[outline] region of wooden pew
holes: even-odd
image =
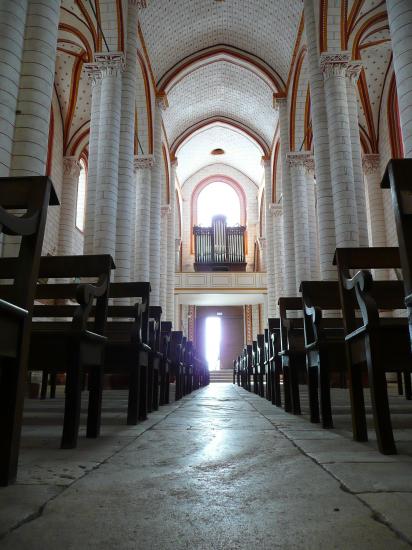
[[[264,338],[264,334],[257,334],[257,341],[256,349],[257,347],[256,367],[258,390],[258,395],[261,397],[265,397],[265,378],[266,372],[265,367],[265,363],[264,344],[265,346]]]
[[[278,300],[281,325],[281,351],[279,352],[282,362],[284,397],[284,407],[285,411],[295,414],[301,414],[299,387],[299,382],[303,380],[303,374],[306,369],[306,356],[304,344],[303,318],[288,318],[288,312],[293,311],[293,312],[302,311],[302,302],[301,298],[289,297],[283,297]]]
[[[412,344],[412,175],[412,159],[393,159],[388,163],[381,186],[383,188],[390,188],[395,217],[399,247],[405,293],[405,304],[408,310],[410,339]]]
[[[0,234],[21,236],[18,257],[11,271],[9,264],[0,259],[0,280],[11,279],[13,283],[7,297],[3,295],[0,287],[0,466],[0,486],[6,486],[16,479],[19,450],[24,396],[26,382],[27,362],[30,339],[31,318],[47,215],[48,206],[60,204],[50,179],[46,177],[17,177],[15,178],[0,178]],[[8,211],[17,209],[27,211],[22,218]]]
[[[280,318],[268,318],[269,346],[269,369],[271,373],[271,398],[272,404],[280,407],[282,402],[281,397],[280,377],[282,373],[282,361],[279,353],[281,350]]]
[[[149,309],[149,344],[150,348],[148,378],[148,413],[158,409],[159,405],[159,374],[162,357],[160,350],[160,332],[162,309],[160,306],[151,306]]]
[[[148,387],[148,377],[150,348],[148,344],[149,340],[149,333],[150,282],[139,283],[129,282],[131,283],[112,283],[110,287],[110,298],[117,300],[125,298],[131,298],[137,302],[133,305],[110,305],[108,313],[110,320],[107,324],[106,332],[108,339],[105,356],[104,370],[105,374],[120,374],[128,376],[128,394],[127,425],[134,425],[147,418],[149,404]]]
[[[87,437],[96,437],[100,434],[104,352],[107,339],[105,335],[111,270],[115,267],[111,255],[41,257],[39,277],[44,280],[76,280],[80,278],[95,279],[97,283],[39,283],[36,288],[36,299],[41,300],[76,300],[79,306],[65,305],[35,304],[33,318],[49,320],[33,322],[29,358],[29,369],[35,371],[42,371],[66,374],[64,421],[61,448],[76,448],[80,421],[81,397],[85,373],[88,373],[89,398],[87,424]],[[90,327],[89,319],[93,308],[94,321]],[[70,317],[71,321],[63,320]],[[61,321],[49,319],[62,319]]]
[[[246,347],[245,368],[246,374],[246,389],[250,392],[252,392],[252,379],[254,382],[254,375],[253,352],[253,341],[252,344],[248,344]],[[255,391],[255,384],[253,384],[253,391]]]
[[[331,384],[331,373],[334,378],[334,385],[341,387],[346,387],[346,357],[345,336],[342,317],[325,318],[322,313],[327,310],[334,311],[341,309],[339,290],[339,285],[337,281],[302,281],[300,288],[302,295],[304,318],[304,327],[310,414],[310,421],[314,423],[322,422],[323,428],[333,428],[330,388]]]
[[[272,402],[273,383],[272,372],[270,368],[270,343],[269,328],[264,329],[264,359],[266,378],[266,399]]]
[[[391,423],[385,372],[404,372],[406,397],[411,398],[411,362],[408,324],[406,318],[384,318],[379,314],[383,310],[396,310],[404,307],[404,289],[402,281],[374,281],[369,269],[387,269],[400,267],[399,248],[342,248],[336,250],[335,260],[338,270],[341,300],[349,363],[348,379],[351,399],[353,434],[356,441],[367,441],[367,428],[361,376],[361,367],[366,364],[367,368],[374,422],[379,450],[384,454],[396,454],[396,450]],[[351,304],[355,294],[362,321],[359,328],[356,312]],[[361,269],[352,277],[349,270]]]
[[[171,372],[173,377],[175,381],[175,402],[183,397],[182,391],[182,365],[181,361],[182,349],[183,335],[182,331],[172,331],[171,338],[171,348],[170,352],[171,368]]]
[[[161,342],[161,350],[162,358],[160,368],[160,389],[159,404],[162,405],[169,404],[170,398],[170,383],[171,361],[170,352],[171,354],[171,346],[172,322],[161,322],[161,332],[160,336]]]
[[[253,382],[253,392],[258,395],[259,394],[258,373],[257,371],[258,359],[257,340],[253,340],[252,343],[252,357],[251,355],[252,363],[252,368],[253,376],[252,374]]]

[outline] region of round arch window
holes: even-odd
[[[208,226],[212,226],[212,218],[217,215],[225,215],[228,226],[234,226],[241,223],[241,206],[239,197],[233,187],[224,182],[216,181],[209,184],[200,191],[197,200],[197,225]]]

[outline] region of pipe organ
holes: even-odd
[[[245,270],[246,265],[245,258],[245,235],[246,227],[242,226],[227,227],[226,216],[215,216],[212,220],[212,227],[193,226],[195,249],[195,271],[227,271],[234,270],[241,271]]]

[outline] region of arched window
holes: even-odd
[[[85,164],[83,160],[80,160],[80,173],[78,183],[77,191],[76,214],[76,226],[82,233],[84,230],[85,203],[86,192],[87,176],[87,169]]]
[[[228,226],[233,226],[241,223],[241,207],[239,197],[235,190],[231,186],[224,182],[216,181],[203,188],[199,194],[197,201],[197,225],[211,226],[213,216],[218,215],[225,215]]]

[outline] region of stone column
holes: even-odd
[[[162,186],[162,176],[161,163],[163,158],[162,147],[162,111],[168,107],[166,96],[158,96],[156,100],[154,122],[154,150],[155,162],[152,171],[150,214],[150,281],[152,290],[151,295],[151,303],[154,305],[160,305],[160,272],[161,260],[160,256],[161,238],[161,208]]]
[[[387,246],[385,221],[383,197],[383,192],[380,187],[381,179],[380,158],[380,154],[367,154],[363,156],[363,167],[365,174],[367,185],[367,192],[369,208],[370,241],[371,247],[382,247]]]
[[[390,32],[392,42],[393,60],[397,89],[404,148],[405,157],[409,158],[412,157],[412,5],[410,0],[386,0],[386,5],[388,16]]]
[[[332,264],[334,252],[336,247],[335,227],[331,177],[328,127],[323,77],[319,65],[319,58],[318,35],[315,14],[315,9],[318,10],[318,0],[304,0],[304,20],[308,52],[309,82],[310,82],[312,125],[316,174],[317,207],[319,238],[320,270],[323,279],[336,279],[336,270]]]
[[[294,236],[294,245],[296,273],[296,282],[295,295],[299,295],[299,288],[301,281],[310,279],[310,248],[309,229],[308,206],[307,193],[308,195],[306,168],[307,163],[311,162],[311,154],[306,152],[292,152],[287,155],[290,168],[290,179],[292,188],[293,206]]]
[[[63,181],[61,199],[59,233],[58,251],[59,255],[72,255],[74,252],[74,234],[76,222],[77,191],[81,167],[79,161],[74,157],[65,157],[63,160]]]
[[[8,177],[11,166],[14,132],[22,63],[25,29],[28,4],[28,0],[3,0],[0,4],[0,177]]]
[[[101,71],[101,90],[99,128],[98,161],[95,219],[94,246],[94,254],[110,254],[115,258],[118,187],[120,126],[122,75],[124,67],[124,60],[123,53],[95,53],[95,62]]]
[[[258,237],[257,239],[257,243],[259,248],[260,266],[260,271],[267,271],[267,239],[264,237]]]
[[[135,188],[134,167],[134,148],[135,126],[136,96],[137,68],[137,38],[138,16],[138,0],[129,0],[127,16],[127,35],[126,66],[122,76],[121,117],[119,156],[119,164],[117,212],[116,252],[115,261],[116,265],[115,280],[121,282],[126,282],[131,280],[133,269],[131,240],[132,241],[133,201]]]
[[[168,237],[169,218],[171,214],[171,209],[170,205],[165,205],[161,207],[161,228],[160,251],[160,304],[162,308],[162,317],[164,320],[168,318],[167,303],[167,294],[168,286],[167,282],[168,274],[168,257],[169,259],[168,247],[169,235]]]
[[[314,176],[314,160],[312,156],[306,166],[307,188],[307,195],[308,215],[309,231],[308,229],[309,241],[310,276],[311,280],[320,280],[321,276],[320,270],[319,247],[319,243],[318,220],[316,204],[316,188]]]
[[[135,243],[134,262],[135,266],[134,273],[135,280],[141,282],[148,282],[150,278],[150,199],[151,177],[151,171],[153,164],[153,156],[135,156],[134,166],[136,175],[136,200],[135,231]]]
[[[287,159],[287,155],[289,151],[289,132],[287,98],[277,98],[275,105],[279,110],[280,148],[280,156],[282,164],[282,206],[283,214],[282,218],[283,224],[283,258],[284,264],[283,268],[284,280],[284,291],[287,296],[294,296],[296,293],[296,270],[294,248],[295,246],[293,212],[293,202],[289,166]]]
[[[175,238],[175,271],[180,273],[181,269],[181,253],[182,239],[180,238]]]
[[[284,287],[283,270],[284,263],[283,256],[283,222],[282,217],[283,211],[281,205],[272,203],[270,209],[273,221],[274,247],[274,271],[276,302],[276,308],[275,306],[276,315],[278,315],[278,299],[285,295]]]
[[[170,213],[168,217],[168,224],[167,267],[166,297],[167,307],[167,315],[166,320],[173,323],[174,319],[174,302],[175,280],[175,267],[176,263],[175,254],[175,245],[176,201],[176,179],[177,159],[172,159],[171,164],[170,189]]]
[[[325,53],[321,55],[320,63],[324,78],[330,149],[330,159],[333,200],[337,247],[354,247],[359,246],[359,234],[353,172],[351,138],[349,120],[348,103],[346,89],[346,73],[350,55],[346,52],[340,53]]]
[[[352,160],[355,194],[359,235],[359,246],[368,246],[368,238],[365,189],[364,178],[362,166],[362,158],[359,125],[359,121],[357,97],[357,82],[361,72],[362,66],[361,62],[353,61],[348,64],[347,72],[346,85],[351,142]]]
[[[272,179],[271,162],[269,158],[263,157],[262,162],[264,169],[265,201],[265,227],[267,247],[266,265],[267,269],[267,281],[268,303],[268,313],[270,317],[275,315],[276,300],[274,281],[274,251],[273,228],[273,221],[270,211],[270,207],[272,195]]]
[[[96,204],[96,193],[98,166],[99,125],[100,119],[101,79],[101,73],[96,64],[88,64],[85,68],[91,82],[92,89],[91,106],[91,118],[90,123],[89,146],[88,171],[87,182],[85,212],[84,241],[84,254],[92,254],[94,249],[95,222]]]

